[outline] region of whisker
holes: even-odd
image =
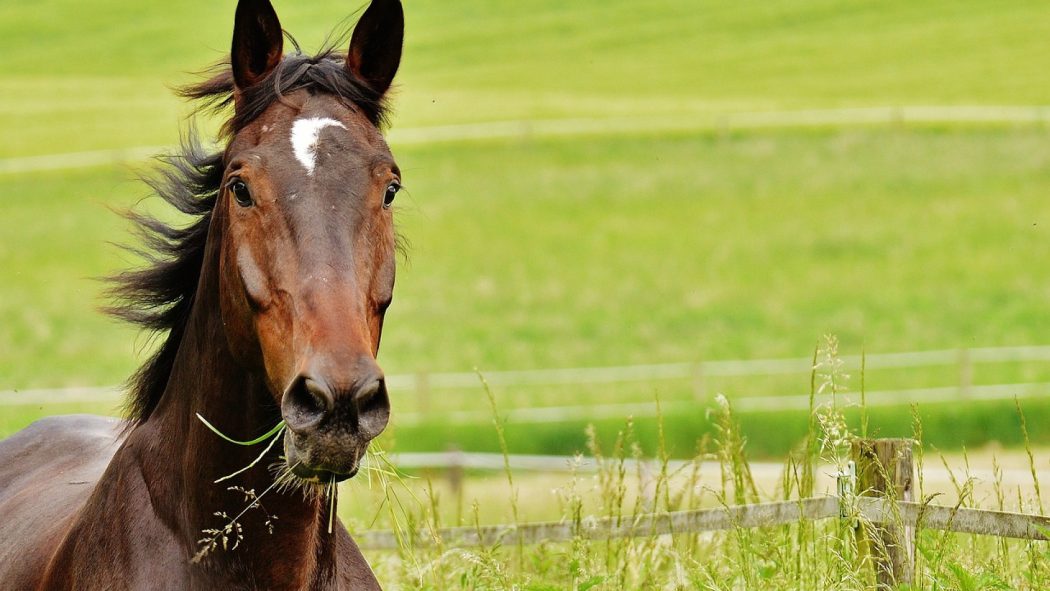
[[[336,509],[337,489],[335,476],[332,475],[329,486],[330,492],[329,491],[330,503],[328,529],[328,533],[331,534],[333,530],[334,517]]]

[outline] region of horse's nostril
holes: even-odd
[[[355,394],[354,400],[357,407],[360,431],[367,437],[372,438],[377,437],[385,428],[390,418],[390,405],[384,379],[380,378],[374,380],[360,388]]]
[[[358,386],[341,390],[333,390],[328,387],[330,380],[314,380],[305,374],[296,379],[285,393],[281,404],[284,420],[291,431],[300,435],[313,435],[333,429],[354,433],[369,439],[376,437],[385,429],[390,417],[390,407],[384,379],[380,372],[358,382]]]
[[[362,407],[368,404],[375,396],[383,386],[383,379],[375,379],[361,386],[354,395],[354,400],[358,407]]]
[[[286,393],[282,402],[282,413],[289,428],[297,432],[301,432],[315,428],[334,407],[334,400],[332,395],[323,385],[308,378],[300,376]]]

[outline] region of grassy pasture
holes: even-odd
[[[1041,201],[1050,183],[1044,132],[1035,130],[868,130],[660,138],[557,140],[409,147],[399,151],[410,193],[397,214],[413,248],[402,270],[384,341],[383,362],[389,372],[562,367],[718,359],[804,356],[821,333],[836,332],[846,351],[886,351],[1040,343],[1047,325],[1048,288],[1038,269],[1050,255]],[[123,223],[105,207],[130,204],[146,193],[119,171],[97,170],[8,176],[3,186],[21,197],[5,203],[4,236],[23,236],[3,250],[6,271],[19,280],[6,289],[0,363],[8,388],[114,384],[133,366],[135,348],[146,342],[94,312],[99,286],[92,278],[128,264],[107,239],[123,239]],[[951,383],[953,377],[933,370],[871,374],[869,389]],[[712,387],[730,394],[805,392],[805,381],[796,375],[789,380],[732,381]],[[981,368],[977,382],[1045,381],[1044,369],[1030,366]],[[570,395],[578,403],[601,402],[608,389],[583,388],[578,392],[525,393],[520,403],[552,404]],[[637,386],[636,399],[650,399],[654,390],[674,398],[684,384]],[[473,393],[453,393],[448,408],[471,408]]]
[[[886,126],[856,128],[533,138],[395,146],[409,191],[400,201],[399,221],[412,246],[389,318],[381,361],[389,373],[611,365],[711,359],[805,356],[824,332],[839,335],[844,353],[1046,343],[1050,220],[1043,202],[1050,184],[1046,129],[1004,126]],[[542,0],[507,3],[408,1],[409,32],[393,128],[520,119],[714,116],[732,111],[894,105],[1047,104],[1047,24],[1035,4],[974,2],[887,3],[796,1],[754,4],[675,0],[554,3]],[[6,130],[0,158],[174,143],[186,109],[165,88],[219,57],[228,44],[232,4],[195,1],[166,6],[99,0],[88,8],[63,0],[0,6],[0,127]],[[127,375],[150,342],[94,312],[100,303],[98,277],[133,263],[105,241],[127,241],[126,226],[107,208],[131,206],[147,195],[127,168],[102,168],[3,175],[0,183],[0,389],[114,384]],[[550,404],[687,398],[688,383],[497,392],[508,407]],[[348,12],[346,4],[276,3],[284,23],[310,49]],[[732,395],[804,393],[805,380],[793,377],[712,382],[711,389]],[[955,377],[931,370],[869,374],[868,389],[941,385]],[[976,383],[1047,381],[1049,369],[1031,364],[982,367]],[[44,413],[110,408],[33,403],[3,411],[5,433]],[[444,410],[477,408],[481,397],[474,391],[443,394]],[[568,425],[550,438],[577,441],[579,425]],[[418,411],[418,402],[403,394],[394,401],[400,411]],[[435,428],[428,437],[397,438],[441,441],[446,433]]]
[[[399,199],[398,222],[412,245],[388,319],[381,361],[388,373],[494,370],[807,356],[826,332],[839,335],[842,354],[1050,343],[1049,133],[1039,126],[886,124],[840,128],[581,135],[394,145],[409,189]],[[714,121],[727,112],[907,105],[1050,105],[1050,21],[1038,2],[777,0],[759,3],[701,0],[521,0],[517,2],[405,0],[410,25],[393,129],[517,120],[590,118],[629,121],[654,117]],[[0,3],[0,159],[175,143],[189,109],[168,92],[227,49],[234,2],[133,3],[119,0]],[[128,227],[109,208],[156,207],[134,175],[141,167],[103,167],[0,175],[0,390],[118,384],[150,348],[150,340],[99,315],[101,276],[135,263],[106,242],[128,242]],[[611,544],[589,542],[439,551],[418,547],[367,556],[388,588],[461,589],[860,589],[872,574],[848,561],[855,549],[839,524],[804,522],[784,527]],[[408,481],[421,503],[405,498],[401,525],[509,522],[519,507],[522,519],[583,520],[636,510],[645,487],[604,477],[515,476],[515,486],[489,474],[471,474],[459,498],[437,481],[432,499],[425,479]],[[719,431],[704,405],[663,417],[634,423],[639,454],[691,457],[708,434],[707,460],[722,461],[720,473],[664,481],[653,510],[742,502],[792,497],[773,481],[750,493],[726,484],[749,470],[736,440]],[[1046,545],[925,533],[918,540],[920,589],[1043,589],[1050,581]],[[442,413],[488,407],[481,390],[436,392],[427,406],[407,392],[394,392],[395,422],[384,444],[394,451],[499,448],[490,421],[448,427]],[[1024,444],[1012,401],[922,405],[919,410],[926,449]],[[693,384],[683,380],[650,384],[495,389],[501,412],[528,406],[693,400]],[[939,503],[1034,511],[1042,502],[1037,488],[968,481],[962,466],[990,467],[995,461],[988,452],[945,460],[960,476],[955,485],[926,483]],[[804,412],[737,412],[747,454],[782,459],[808,435],[834,446]],[[588,448],[584,422],[506,425],[511,453],[570,453]],[[310,50],[358,3],[274,0],[284,25]],[[368,488],[362,476],[342,488],[340,514],[354,528],[391,527],[389,488]],[[46,414],[117,411],[113,405],[26,400],[26,405],[0,407],[0,437]],[[737,396],[806,393],[805,375],[712,379],[706,390]],[[954,384],[956,368],[868,371],[868,390]],[[973,383],[1050,382],[1050,368],[1036,362],[979,366]],[[871,408],[871,425],[878,435],[909,436],[913,418],[908,408]],[[1023,401],[1033,442],[1050,446],[1050,402]],[[607,447],[615,440],[623,418],[595,421],[595,433]],[[398,425],[398,413],[434,412],[435,421]],[[1008,469],[1028,469],[1023,450],[999,455]],[[860,411],[847,408],[842,418],[856,433]],[[1036,449],[1033,469],[1046,469],[1045,447]]]
[[[1040,343],[1048,320],[1049,288],[1038,269],[1050,252],[1042,198],[1050,183],[1050,155],[1040,147],[1047,134],[1037,130],[932,131],[889,129],[808,133],[790,132],[707,137],[554,140],[410,147],[399,151],[409,193],[397,215],[412,248],[402,271],[382,355],[390,372],[527,368],[805,355],[821,333],[836,332],[846,348],[885,351]],[[3,186],[12,193],[3,221],[5,271],[21,280],[6,287],[3,372],[11,387],[114,383],[130,365],[131,334],[92,312],[100,285],[90,279],[129,264],[106,239],[125,240],[122,222],[106,208],[132,204],[147,193],[120,172],[98,170],[8,175]],[[79,346],[48,350],[63,336],[91,335]],[[41,373],[39,367],[64,368],[57,376]],[[74,330],[79,319],[93,323],[90,330]],[[117,345],[111,352],[97,346],[99,341]]]
[[[495,4],[481,0],[465,0],[452,4],[435,0],[407,0],[408,34],[395,127],[520,118],[679,115],[721,111],[907,104],[1047,104],[1050,97],[1043,66],[1050,58],[1044,39],[1050,31],[1041,6],[1035,3],[937,0],[920,3],[897,0],[873,4],[859,0],[782,0],[744,5],[729,1],[660,0],[652,2],[584,0],[571,3],[537,0]],[[218,59],[228,47],[234,2],[190,0],[172,5],[142,5],[121,0],[96,0],[88,5],[67,0],[43,0],[38,3],[8,3],[0,9],[0,128],[7,130],[0,157],[173,143],[177,115],[185,111],[165,87],[192,79],[188,73]],[[276,3],[283,25],[312,50],[360,2]]]

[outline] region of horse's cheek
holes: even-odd
[[[254,313],[237,271],[237,264],[226,251],[220,259],[219,305],[226,339],[231,352],[238,361],[249,367],[259,366],[262,360],[260,346],[254,328]]]

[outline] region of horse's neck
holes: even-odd
[[[214,572],[248,571],[258,585],[272,575],[275,581],[288,581],[289,574],[298,572],[301,579],[322,576],[334,559],[332,537],[320,526],[327,518],[325,504],[315,499],[307,500],[300,492],[271,490],[275,478],[270,470],[283,452],[280,440],[257,465],[227,481],[215,483],[217,479],[240,470],[255,461],[268,442],[252,447],[241,447],[225,441],[204,426],[195,415],[199,413],[227,435],[238,440],[253,439],[273,427],[280,419],[279,409],[260,378],[242,369],[230,353],[220,317],[217,297],[204,284],[189,319],[164,396],[148,420],[129,435],[129,441],[135,440],[139,463],[157,515],[193,553],[200,550],[199,540],[212,537],[206,530],[221,530],[253,503],[246,496],[265,494],[257,507],[246,510],[224,542],[228,547],[238,543],[236,550],[224,550],[222,539],[203,559],[202,567]]]

